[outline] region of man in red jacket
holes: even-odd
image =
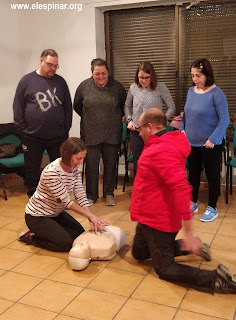
[[[189,154],[191,149],[186,136],[178,131],[167,132],[166,127],[166,118],[164,114],[161,110],[152,107],[141,115],[138,122],[138,126],[139,133],[145,144],[144,148],[138,162],[138,168],[133,187],[130,210],[132,220],[138,222],[136,233],[133,244],[132,253],[136,259],[141,260],[151,258],[155,270],[159,277],[166,280],[182,282],[201,287],[209,288],[213,290],[220,289],[226,292],[231,292],[236,293],[236,276],[232,275],[226,267],[220,264],[216,270],[210,271],[175,263],[174,257],[191,253],[201,256],[207,260],[211,260],[208,245],[201,243],[200,239],[195,236],[192,229],[190,206],[191,196],[191,187],[187,181],[185,170],[185,161]],[[182,227],[183,222],[184,238],[180,240],[175,240],[177,233]]]

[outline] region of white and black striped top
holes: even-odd
[[[81,207],[88,207],[89,205],[85,192],[83,188],[79,167],[72,168],[72,172],[68,173],[64,171],[60,165],[61,158],[59,158],[54,161],[46,166],[41,175],[39,183],[37,189],[31,198],[30,198],[25,210],[27,214],[35,216],[56,216],[60,213],[66,208],[70,208],[73,202],[70,197],[71,193],[73,192],[75,198],[78,203]]]

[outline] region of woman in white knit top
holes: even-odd
[[[143,147],[143,139],[139,136],[138,127],[138,119],[142,113],[151,108],[157,108],[162,110],[164,105],[167,107],[166,118],[167,116],[168,121],[175,112],[175,106],[173,100],[169,91],[165,84],[157,81],[157,76],[154,69],[153,65],[149,62],[143,62],[138,65],[135,76],[135,83],[132,84],[128,92],[126,100],[124,109],[128,125],[128,129],[131,129],[130,135],[130,139],[131,149],[133,154],[134,166],[134,172],[136,173],[138,159],[142,151]]]
[[[90,212],[89,205],[82,183],[79,167],[82,163],[87,151],[84,144],[80,138],[68,138],[62,145],[60,151],[62,156],[45,167],[41,175],[40,181],[36,190],[26,206],[26,210],[25,217],[26,223],[30,230],[19,238],[20,241],[53,251],[66,252],[70,250],[73,242],[84,230],[80,223],[65,211],[66,208],[71,210],[89,219],[90,226],[92,230],[103,229],[109,223]],[[69,198],[73,192],[76,202]]]

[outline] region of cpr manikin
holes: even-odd
[[[108,226],[102,231],[98,231],[95,233],[91,231],[86,231],[84,232],[74,240],[72,248],[69,253],[69,263],[73,270],[81,270],[85,269],[88,265],[90,260],[110,260],[117,254],[121,247],[125,244],[126,240],[125,234],[120,228],[113,226]]]

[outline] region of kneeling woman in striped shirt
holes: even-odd
[[[60,252],[67,252],[71,249],[73,241],[85,230],[80,223],[64,210],[69,209],[88,219],[92,230],[104,229],[109,223],[90,212],[89,205],[82,183],[79,167],[82,163],[87,151],[85,146],[81,139],[73,137],[66,140],[62,145],[60,149],[61,157],[46,166],[41,175],[40,181],[36,190],[26,206],[25,220],[30,231],[20,236],[19,240],[28,244],[31,244],[48,250]],[[70,199],[70,196],[73,191],[76,202]]]

